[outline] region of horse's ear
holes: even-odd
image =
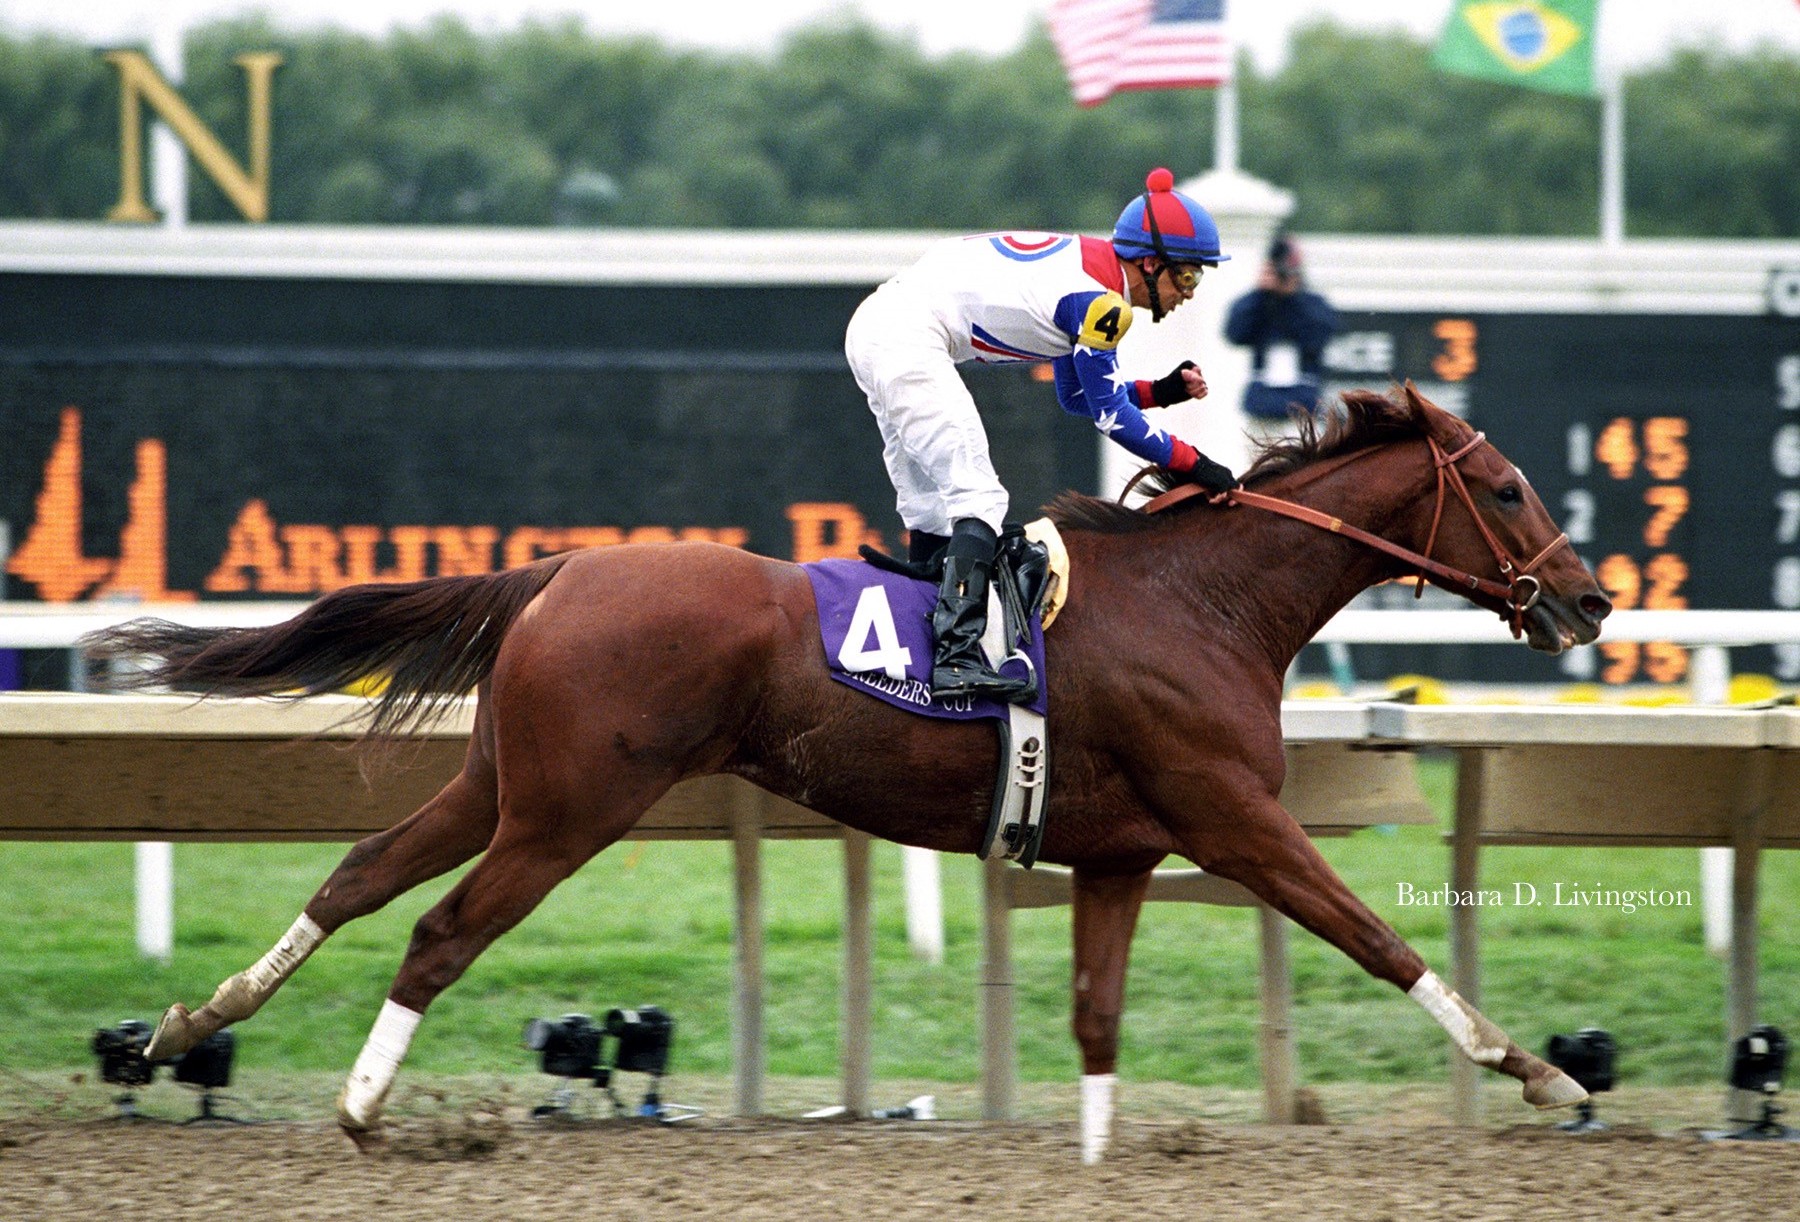
[[[1419,432],[1424,435],[1438,437],[1442,442],[1445,418],[1455,419],[1451,415],[1420,394],[1410,378],[1403,383],[1404,404]]]
[[[1436,407],[1418,392],[1412,380],[1408,377],[1403,384],[1403,391],[1406,403],[1415,419],[1423,428],[1431,413],[1427,410]]]

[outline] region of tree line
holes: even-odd
[[[1212,165],[1214,94],[1202,89],[1121,94],[1093,109],[1075,107],[1049,37],[1040,27],[1009,53],[926,55],[913,39],[849,19],[802,28],[767,55],[676,49],[646,38],[598,37],[571,18],[484,35],[451,18],[377,38],[331,28],[292,31],[257,17],[213,22],[188,32],[183,98],[241,158],[246,117],[237,53],[274,48],[286,57],[275,78],[271,219],[278,222],[770,228],[1106,229],[1150,165],[1167,164],[1182,178]],[[1326,19],[1297,30],[1288,63],[1269,75],[1240,59],[1240,164],[1297,195],[1296,228],[1327,232],[1589,235],[1597,228],[1599,103],[1442,74],[1429,64],[1430,46],[1401,32],[1353,32]],[[1800,237],[1800,58],[1770,48],[1744,53],[1686,49],[1626,81],[1628,232],[1635,236]],[[96,49],[65,38],[0,34],[0,217],[100,219],[119,196],[118,84]],[[197,221],[236,217],[210,179],[190,175],[190,212]]]

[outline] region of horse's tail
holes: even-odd
[[[469,692],[491,671],[509,626],[566,562],[567,553],[495,574],[433,578],[410,583],[356,585],[328,594],[288,621],[262,628],[205,628],[146,617],[84,635],[79,644],[92,658],[130,660],[135,663],[100,678],[100,685],[118,689],[164,687],[211,696],[271,696],[298,699],[338,690],[363,680],[384,680],[365,731],[371,738],[393,738],[421,730],[448,711],[448,702]]]

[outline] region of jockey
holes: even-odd
[[[1237,485],[1230,470],[1149,422],[1141,412],[1205,396],[1206,383],[1192,360],[1156,381],[1129,381],[1118,372],[1116,348],[1133,321],[1133,307],[1148,307],[1155,323],[1195,294],[1205,268],[1223,261],[1216,224],[1206,209],[1174,188],[1171,171],[1159,167],[1147,176],[1145,193],[1124,207],[1110,240],[1049,233],[994,233],[942,241],[863,301],[848,325],[845,354],[880,426],[886,463],[915,562],[944,551],[943,575],[934,618],[933,693],[1031,699],[1030,683],[1001,676],[988,666],[978,644],[986,623],[987,592],[1009,496],[996,477],[977,407],[953,366],[963,362],[1051,362],[1057,398],[1065,411],[1090,418],[1100,431],[1141,459],[1162,465],[1217,493]]]

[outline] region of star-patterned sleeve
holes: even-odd
[[[1141,408],[1152,405],[1149,382],[1129,379],[1118,371],[1116,343],[1130,324],[1130,308],[1116,293],[1075,293],[1064,298],[1056,311],[1057,324],[1076,342],[1072,352],[1053,361],[1054,385],[1063,410],[1092,419],[1098,429],[1131,453],[1151,463],[1183,469],[1180,459],[1193,453],[1192,448],[1172,438],[1145,417]]]

